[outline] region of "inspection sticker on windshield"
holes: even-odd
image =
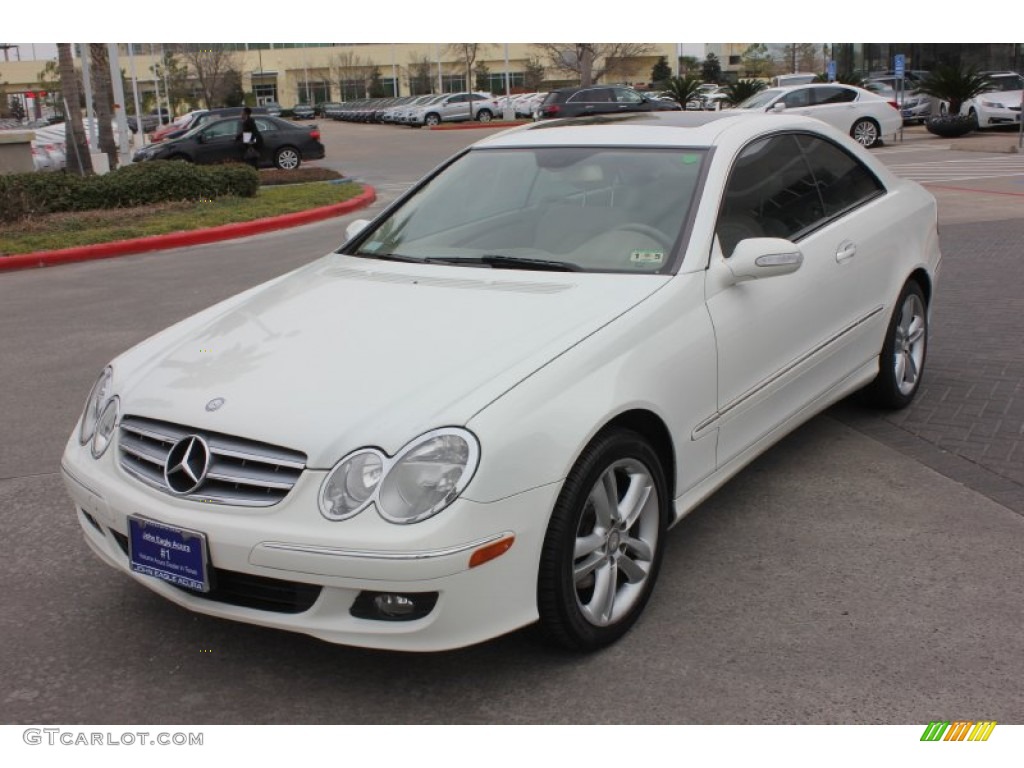
[[[633,250],[630,256],[630,261],[637,264],[661,264],[664,260],[664,252],[660,250]]]

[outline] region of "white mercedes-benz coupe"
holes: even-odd
[[[180,606],[205,614],[303,633],[341,644],[418,651],[457,648],[539,622],[547,638],[576,650],[598,649],[626,633],[653,593],[668,530],[753,458],[822,409],[859,389],[882,408],[906,407],[920,387],[940,258],[934,199],[916,183],[897,178],[845,133],[814,119],[775,113],[640,113],[538,123],[489,136],[442,165],[371,222],[355,222],[340,250],[192,316],[115,358],[100,374],[63,455],[61,468],[87,543],[102,560]]]

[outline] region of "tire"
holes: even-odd
[[[601,434],[586,448],[567,477],[552,514],[541,553],[537,595],[541,629],[549,643],[573,650],[592,651],[608,645],[623,636],[639,617],[651,593],[659,571],[668,518],[669,496],[662,466],[650,444],[639,434],[625,429],[615,429]]]
[[[982,127],[980,123],[978,114],[975,108],[970,108],[968,115],[970,118],[975,130],[976,130]]]
[[[274,155],[274,164],[276,168],[283,170],[293,170],[299,168],[301,164],[301,154],[296,148],[289,146],[278,148]]]
[[[440,124],[441,120],[439,115],[435,113],[430,113],[425,116],[424,120],[424,124],[428,127],[434,127]]]
[[[880,128],[878,123],[870,118],[863,118],[856,121],[853,125],[850,132],[851,137],[867,149],[875,146],[880,143]]]
[[[170,155],[167,159],[169,160],[178,161],[192,162],[191,158],[183,154],[177,153],[179,154],[174,154]]]
[[[905,285],[894,308],[879,359],[879,372],[876,378],[865,390],[868,401],[877,407],[892,410],[904,409],[912,402],[920,386],[926,359],[928,336],[928,324],[927,305],[921,286],[913,279]]]
[[[487,109],[482,109],[478,112],[477,119],[478,121],[486,123],[489,122],[493,119],[493,115],[491,111]]]

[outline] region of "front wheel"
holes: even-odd
[[[282,147],[275,152],[274,159],[275,167],[282,170],[293,170],[298,168],[301,164],[301,156],[298,150],[292,147]]]
[[[870,148],[879,143],[880,137],[880,129],[878,123],[869,118],[864,118],[855,122],[851,129],[850,135],[859,143],[866,148]]]
[[[656,580],[662,556],[662,541],[667,528],[669,498],[663,469],[656,453],[642,436],[626,429],[616,429],[599,436],[587,447],[567,477],[552,514],[541,555],[538,584],[538,606],[542,630],[549,640],[568,649],[590,651],[603,647],[622,637],[642,613]]]
[[[424,122],[427,127],[434,127],[440,124],[440,118],[436,113],[432,113],[425,116]]]
[[[922,289],[916,281],[910,281],[904,287],[898,300],[888,328],[879,361],[879,372],[876,378],[868,387],[865,393],[873,404],[879,407],[895,410],[904,408],[911,403],[919,389],[926,359],[928,335],[927,307]]]

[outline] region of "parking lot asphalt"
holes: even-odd
[[[943,265],[924,386],[911,409],[883,415],[848,401],[813,420],[762,456],[672,531],[658,587],[644,617],[623,641],[598,654],[578,658],[546,649],[529,629],[471,649],[427,656],[383,653],[331,646],[305,637],[197,616],[171,605],[98,561],[85,546],[57,472],[60,454],[97,371],[119,351],[207,305],[312,260],[339,244],[350,216],[286,232],[136,257],[0,275],[0,406],[4,415],[0,445],[1,577],[8,589],[1,617],[0,716],[8,723],[910,723],[962,718],[1024,723],[1024,558],[1023,461],[1024,346],[1020,342],[1019,243],[1024,236],[1024,204],[1002,219],[963,223],[955,218],[964,206],[981,208],[1000,181],[981,179],[976,191],[952,191],[940,204]],[[324,131],[330,165],[374,184],[380,195],[376,211],[424,172],[476,137],[472,131],[434,132],[333,123]],[[954,150],[924,148],[920,162],[949,160]],[[892,163],[909,144],[881,149]]]

